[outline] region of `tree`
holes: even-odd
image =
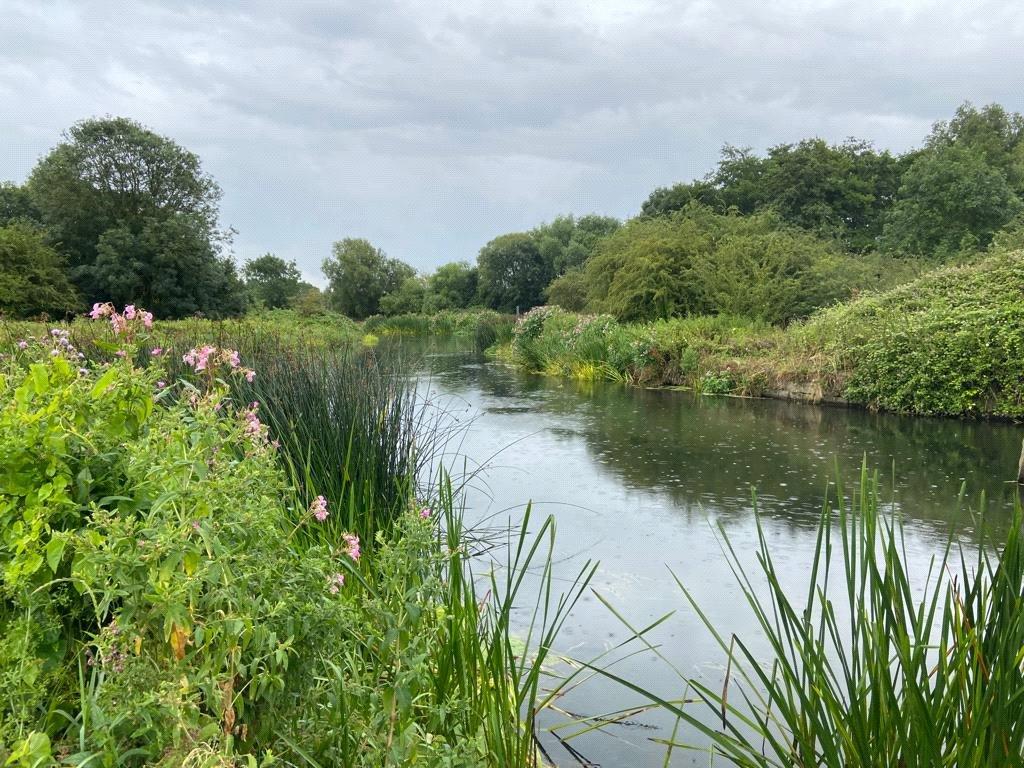
[[[397,290],[406,279],[415,275],[415,269],[399,260],[387,257],[385,253],[365,239],[357,238],[346,238],[333,244],[331,257],[323,261],[322,269],[329,282],[329,301],[334,309],[354,319],[363,319],[380,311],[380,299],[386,294]]]
[[[587,284],[583,267],[573,267],[557,278],[545,289],[545,296],[548,304],[555,305],[572,312],[584,312],[587,307]]]
[[[896,254],[940,258],[947,258],[961,251],[974,251],[986,247],[997,231],[1009,223],[1024,207],[1002,170],[989,164],[981,151],[955,145],[937,146],[921,154],[904,175],[895,205],[889,214],[884,231],[884,244],[887,250]]]
[[[254,259],[247,261],[243,267],[242,274],[250,293],[258,303],[269,309],[289,307],[302,288],[302,277],[295,261],[288,261],[269,253]]]
[[[419,313],[423,311],[426,294],[426,280],[417,274],[405,278],[397,289],[385,294],[381,298],[379,307],[381,314],[390,316],[402,314]]]
[[[785,223],[778,214],[768,211],[746,216],[716,213],[695,203],[669,216],[635,219],[601,243],[579,277],[589,310],[610,313],[622,320],[643,321],[689,314],[736,314],[782,324],[810,313],[813,309],[849,295],[865,272],[849,270],[835,244]],[[550,292],[554,301],[563,293],[576,302],[580,286],[556,280]]]
[[[44,235],[37,229],[27,224],[15,222],[0,228],[0,314],[15,318],[31,318],[43,315],[62,317],[81,309],[81,301],[66,275],[66,266],[61,256],[46,244]]]
[[[484,304],[499,311],[527,310],[543,302],[543,292],[553,275],[553,265],[543,255],[537,245],[535,238],[526,233],[513,233],[500,236],[492,240],[481,249],[478,256],[478,285],[479,295]]]
[[[28,189],[53,240],[70,261],[71,277],[90,302],[111,299],[106,287],[118,279],[109,273],[111,262],[107,260],[102,281],[96,273],[101,241],[108,232],[116,230],[121,241],[129,234],[136,239],[147,239],[143,231],[155,232],[166,221],[171,229],[189,229],[187,241],[196,248],[187,260],[203,264],[203,272],[226,269],[226,261],[217,257],[222,238],[217,229],[218,208],[221,192],[214,180],[202,170],[198,157],[167,138],[161,136],[126,118],[106,118],[81,121],[64,134],[64,140],[37,164],[28,181]],[[193,291],[187,286],[176,284],[170,287],[173,293],[187,294]],[[157,254],[135,250],[137,258],[155,258]],[[231,283],[231,274],[224,273],[215,283]],[[178,280],[191,280],[189,273],[178,273]],[[142,296],[129,295],[129,300],[142,302]],[[221,297],[213,297],[203,305],[221,301]],[[154,271],[140,266],[133,273]]]
[[[1024,190],[1024,118],[1021,114],[1008,112],[999,104],[991,104],[978,109],[967,101],[958,108],[951,121],[935,123],[926,143],[927,148],[936,150],[953,146],[969,149],[981,155],[986,164],[1003,172],[1012,188],[1020,195]]]
[[[717,210],[724,208],[721,195],[718,189],[711,181],[704,179],[686,183],[680,183],[667,187],[656,188],[642,204],[640,215],[644,217],[663,216],[684,209],[691,203],[699,203]]]
[[[570,215],[557,217],[551,222],[540,225],[531,232],[544,259],[552,265],[555,274],[560,275],[570,268],[581,266],[589,257],[598,241],[615,231],[621,226],[621,222],[615,218],[590,214],[577,219]]]
[[[91,271],[91,284],[98,295],[117,304],[139,303],[160,317],[176,318],[199,314],[204,316],[218,318],[241,314],[245,309],[245,291],[231,260],[218,256],[205,233],[189,215],[172,218],[157,218],[111,228],[104,232],[98,243],[96,260]]]
[[[477,293],[477,269],[466,262],[460,261],[441,265],[427,278],[427,294],[425,300],[425,310],[434,311],[467,308],[474,303]]]
[[[13,222],[20,222],[37,224],[41,225],[42,221],[40,212],[32,201],[30,193],[25,186],[19,186],[9,182],[0,182],[0,227],[4,227]]]

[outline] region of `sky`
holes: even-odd
[[[367,0],[212,0],[196,2],[0,0],[0,179],[20,183],[73,122],[93,116],[125,115],[193,150],[223,189],[222,224],[237,229],[233,248],[239,263],[269,251],[297,262],[307,278],[323,285],[319,265],[336,239],[360,236],[424,272],[452,259],[473,261],[481,245],[499,234],[525,230],[562,213],[633,216],[652,189],[702,176],[713,168],[723,143],[760,149],[813,136],[836,142],[853,135],[898,152],[919,145],[935,121],[948,118],[966,100],[1024,111],[1024,18],[1013,2],[825,0],[555,0],[542,2]]]

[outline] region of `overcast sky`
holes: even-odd
[[[319,264],[336,238],[363,237],[423,271],[456,258],[472,261],[481,244],[501,233],[527,229],[560,213],[633,215],[652,188],[705,175],[725,142],[761,148],[814,135],[835,141],[854,135],[900,152],[920,143],[934,121],[945,118],[965,99],[1024,111],[1024,16],[1014,2],[821,0],[654,1],[554,0],[542,2],[362,0],[228,0],[151,2],[0,0],[0,178],[20,182],[69,125],[87,116],[126,115],[194,150],[224,190],[221,220],[239,231],[234,248],[239,261],[270,251],[297,261],[307,276],[320,283]]]

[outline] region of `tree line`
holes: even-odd
[[[510,312],[548,303],[636,320],[699,313],[733,313],[782,324],[863,289],[898,283],[933,264],[969,258],[996,244],[1024,244],[1024,117],[995,104],[979,108],[965,102],[950,120],[936,123],[920,148],[898,155],[853,138],[834,145],[817,138],[772,147],[764,153],[726,145],[715,169],[703,178],[653,190],[636,216],[624,222],[603,215],[559,216],[528,231],[500,235],[483,246],[474,261],[452,261],[425,275],[361,238],[339,239],[322,265],[326,291],[304,281],[296,263],[269,253],[236,266],[230,254],[231,231],[219,228],[220,189],[192,152],[126,118],[89,119],[73,126],[21,184],[0,183],[0,313],[16,317],[69,315],[99,300],[142,304],[164,317],[236,315],[256,307],[292,307],[308,313],[333,309],[355,318],[482,306]]]

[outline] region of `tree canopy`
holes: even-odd
[[[479,296],[485,305],[500,311],[511,312],[518,310],[524,311],[543,303],[543,292],[553,276],[553,265],[543,254],[534,237],[527,233],[512,233],[497,237],[486,244],[480,251],[478,257],[478,284]]]
[[[56,319],[82,309],[80,299],[67,278],[66,265],[62,257],[46,243],[44,236],[39,230],[25,223],[15,222],[0,228],[0,315],[16,318],[33,318],[45,315]]]
[[[302,275],[295,261],[286,261],[270,252],[257,258],[248,260],[243,267],[242,274],[249,292],[258,305],[271,309],[288,307],[292,304],[302,289]]]
[[[415,276],[415,270],[400,260],[388,257],[381,249],[375,247],[367,240],[359,238],[346,238],[334,243],[331,256],[323,261],[322,269],[329,282],[329,300],[332,308],[354,319],[363,319],[380,312],[380,302],[384,295],[396,291],[406,279]]]
[[[239,307],[237,300],[223,291],[239,289],[233,266],[218,254],[224,237],[216,230],[221,189],[201,167],[198,157],[168,138],[163,137],[124,117],[84,120],[67,131],[61,143],[37,163],[26,185],[50,238],[68,260],[71,278],[88,301],[107,301],[119,295],[174,316],[186,315],[194,307]],[[170,254],[153,248],[172,249]]]

